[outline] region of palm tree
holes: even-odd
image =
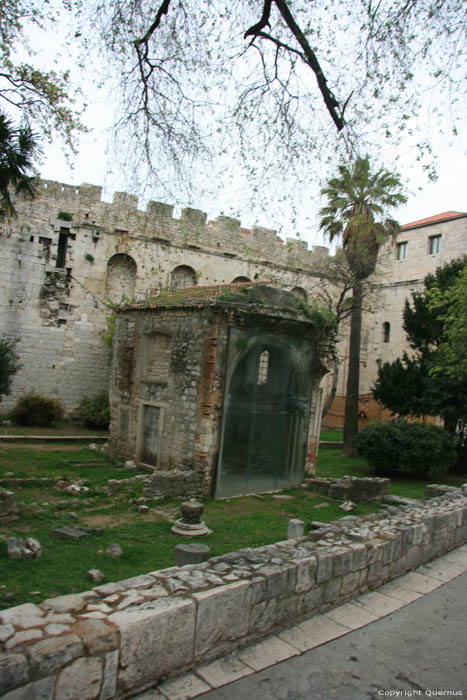
[[[339,176],[330,179],[326,187],[322,189],[321,194],[327,197],[327,205],[320,210],[320,227],[331,242],[337,238],[341,240],[343,249],[354,280],[352,291],[353,296],[349,348],[349,362],[346,394],[344,428],[344,453],[349,456],[356,456],[356,440],[358,433],[358,412],[363,289],[363,283],[374,271],[380,246],[389,237],[395,237],[400,229],[396,221],[386,216],[386,210],[406,202],[399,176],[389,172],[382,168],[375,172],[371,171],[369,156],[357,158],[350,167],[343,165],[338,166]]]
[[[22,127],[15,127],[13,123],[4,113],[0,112],[0,206],[2,205],[8,216],[17,216],[11,197],[11,189],[16,194],[25,198],[33,199],[36,195],[36,178],[29,174],[33,166],[33,158],[38,149],[37,137],[28,126]]]

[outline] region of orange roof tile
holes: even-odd
[[[463,212],[453,211],[450,211],[442,213],[436,215],[402,225],[401,230],[423,226],[438,222],[462,217],[467,216],[467,213]]]

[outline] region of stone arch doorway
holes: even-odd
[[[119,253],[112,256],[107,263],[106,288],[106,293],[109,299],[115,303],[119,303],[124,299],[133,299],[135,291],[137,268],[136,263],[132,257],[126,254]]]
[[[186,265],[180,265],[175,268],[172,272],[171,276],[170,287],[172,291],[175,291],[182,288],[191,286],[195,286],[197,282],[197,278],[195,270],[191,267]]]
[[[303,479],[308,436],[311,398],[311,365],[313,354],[312,344],[307,340],[232,328],[229,344],[229,353],[224,404],[222,436],[215,497],[225,497],[270,491],[298,485]]]

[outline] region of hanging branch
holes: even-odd
[[[259,22],[251,27],[245,32],[244,37],[253,36],[252,43],[254,42],[255,37],[260,37],[270,41],[279,47],[283,48],[287,51],[293,53],[298,54],[302,59],[312,70],[315,74],[321,94],[327,109],[339,132],[344,128],[345,123],[343,119],[343,115],[345,107],[339,112],[339,104],[329,88],[325,77],[317,58],[305,36],[293,17],[285,0],[273,0],[280,13],[285,23],[297,41],[302,50],[301,52],[280,41],[275,37],[263,31],[267,27],[271,25],[269,21],[272,3],[272,0],[265,0],[263,8],[263,14]]]
[[[250,46],[254,43],[256,38],[262,38],[274,44],[278,49],[282,49],[288,53],[298,55],[305,64],[311,68],[315,75],[326,107],[339,132],[345,127],[343,116],[348,100],[342,109],[329,87],[319,62],[307,39],[294,18],[285,0],[264,0],[261,19],[244,33],[244,39],[251,37]],[[149,41],[161,23],[163,15],[168,15],[171,0],[164,0],[159,7],[154,20],[143,37],[134,41],[134,45],[137,51],[139,70],[143,84],[143,91],[147,93],[148,81],[154,68],[148,57]],[[264,30],[270,26],[270,18],[273,1],[276,6],[289,30],[300,46],[301,50],[295,48],[268,33]]]

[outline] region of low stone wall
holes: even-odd
[[[106,700],[128,697],[156,684],[169,675],[175,675],[306,617],[325,611],[426,562],[467,541],[467,485],[462,490],[413,506],[401,506],[396,512],[373,514],[364,518],[349,516],[312,532],[309,536],[212,558],[203,564],[169,568],[115,583],[97,586],[93,590],[47,600],[38,605],[29,603],[0,612],[0,695],[6,700]]]
[[[203,493],[205,479],[203,474],[186,470],[176,470],[168,471],[163,470],[156,471],[149,477],[143,490],[143,495],[150,498],[156,496],[166,496],[183,497],[198,496]]]
[[[382,500],[384,496],[389,495],[390,483],[390,478],[372,477],[361,478],[348,476],[341,478],[326,478],[320,477],[305,479],[304,485],[309,489],[325,495],[333,499],[341,501],[368,502],[376,502]]]

